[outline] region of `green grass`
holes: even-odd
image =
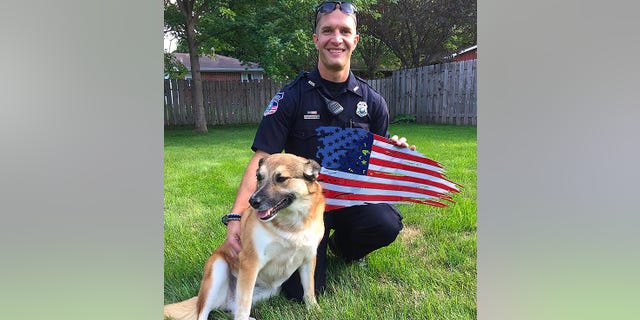
[[[476,319],[476,128],[438,125],[396,124],[390,127],[390,133],[404,136],[426,156],[442,163],[447,170],[448,178],[464,186],[461,193],[453,195],[456,203],[445,209],[422,205],[399,205],[405,227],[393,244],[369,254],[366,265],[346,265],[330,257],[326,291],[318,298],[321,309],[317,311],[307,311],[304,305],[278,297],[256,304],[252,315],[262,320],[279,319]],[[189,298],[197,294],[203,266],[209,255],[225,238],[226,231],[219,218],[231,208],[237,187],[252,152],[250,148],[257,125],[209,127],[209,134],[199,135],[188,129],[169,129],[165,131],[165,156],[164,245],[165,304]],[[213,311],[209,319],[231,319],[227,314]]]

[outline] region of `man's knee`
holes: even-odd
[[[355,234],[359,234],[365,239],[380,246],[386,246],[394,241],[403,227],[402,222],[401,223],[402,217],[395,207],[387,204],[380,204],[378,205],[371,205],[364,214],[361,220],[361,225],[353,230],[351,231]]]
[[[377,235],[379,243],[384,246],[391,244],[397,237],[402,229],[402,223],[398,221],[397,223],[390,223],[382,225],[379,229]]]
[[[377,215],[376,219],[379,223],[378,227],[379,229],[379,236],[381,237],[381,241],[386,242],[389,244],[394,241],[399,233],[403,227],[402,221],[402,217],[400,213],[395,206],[384,204],[376,208]]]

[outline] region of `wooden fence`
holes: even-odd
[[[284,84],[273,81],[250,82],[232,81],[203,81],[203,98],[206,117],[208,125],[251,123],[258,123],[261,119],[265,108],[274,95],[282,88]],[[195,121],[191,94],[192,86],[192,80],[164,80],[164,98],[165,106],[164,111],[165,126],[193,125]]]
[[[418,68],[401,70],[393,72],[392,77],[368,81],[369,85],[378,91],[387,100],[391,119],[399,115],[413,115],[418,123],[434,123],[464,125],[477,125],[477,60],[464,61],[433,65]]]
[[[391,118],[401,115],[413,115],[418,123],[436,123],[462,125],[477,125],[476,84],[477,60],[470,60],[395,71],[392,77],[368,81],[387,101]],[[269,80],[257,82],[223,81],[203,81],[203,98],[206,117],[208,125],[250,123],[257,123],[261,120],[264,110],[271,99],[285,84]],[[194,125],[194,118],[191,95],[191,80],[165,80],[164,87],[165,103],[164,112],[165,126]]]

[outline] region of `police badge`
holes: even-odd
[[[367,103],[364,101],[359,101],[357,105],[356,114],[360,117],[364,117],[368,115]]]

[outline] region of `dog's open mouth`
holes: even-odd
[[[276,217],[277,213],[282,209],[285,208],[290,205],[293,201],[292,197],[287,197],[281,201],[273,207],[266,210],[262,210],[257,212],[257,214],[258,218],[265,222],[269,221]]]

